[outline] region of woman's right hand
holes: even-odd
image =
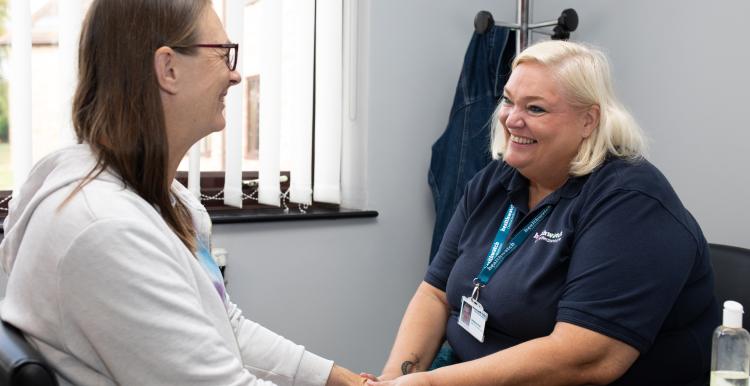
[[[375,382],[371,380],[367,380],[366,384],[372,386],[432,386],[426,372],[420,372],[418,373],[414,373],[396,378],[391,380],[382,380],[379,382]]]
[[[380,378],[375,376],[375,375],[367,373],[359,373],[360,377],[364,378],[377,382],[381,380]],[[387,379],[382,379],[385,380]]]
[[[326,384],[326,386],[360,386],[366,382],[371,378],[366,379],[364,376],[355,374],[347,369],[334,364]]]
[[[392,380],[401,376],[403,375],[399,373],[395,374],[390,374],[384,373],[378,376],[372,375],[374,374],[364,373],[360,373],[359,375],[363,378],[365,378],[375,382],[380,382]]]

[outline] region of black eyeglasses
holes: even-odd
[[[172,46],[172,48],[192,48],[196,47],[213,48],[220,48],[227,49],[227,53],[225,59],[226,64],[231,71],[235,71],[237,64],[238,50],[239,44],[235,43],[227,43],[225,44],[196,44],[185,46]]]

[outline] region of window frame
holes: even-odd
[[[378,211],[344,208],[339,205],[317,202],[305,206],[288,201],[280,207],[259,204],[256,199],[251,198],[243,200],[243,209],[224,205],[221,200],[201,200],[214,224],[287,221],[360,218],[373,218],[379,215]],[[202,194],[208,196],[215,196],[223,190],[224,182],[223,172],[201,172]],[[8,212],[8,203],[13,191],[3,190],[0,194],[0,234],[4,233],[3,224]],[[243,181],[257,180],[257,171],[243,171]],[[178,171],[176,179],[186,187],[187,181],[187,172]],[[243,194],[252,195],[254,188],[247,184],[243,184]],[[289,184],[288,180],[282,183],[282,191],[288,191]]]

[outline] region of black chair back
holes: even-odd
[[[18,329],[11,325],[5,322],[0,322],[0,386],[57,386],[58,382],[54,372],[38,351],[29,344]]]
[[[742,304],[744,308],[745,312],[743,316],[743,327],[750,330],[750,249],[743,248],[719,244],[709,244],[710,253],[715,276],[715,292],[721,308],[723,306],[723,302],[727,300],[733,300]]]

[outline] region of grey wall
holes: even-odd
[[[422,277],[426,264],[434,216],[426,177],[430,146],[444,129],[464,51],[472,31],[472,19],[479,9],[489,9],[497,20],[514,20],[516,2],[509,0],[365,0],[361,9],[369,24],[362,37],[369,43],[369,52],[361,52],[366,109],[367,147],[368,207],[380,211],[378,219],[296,223],[215,225],[215,244],[229,249],[229,291],[247,316],[325,356],[357,371],[380,371],[405,306]],[[710,241],[750,247],[742,219],[750,217],[750,210],[743,202],[750,194],[746,165],[750,159],[750,133],[745,112],[748,102],[750,45],[743,16],[750,14],[750,3],[745,0],[699,1],[534,0],[534,22],[558,17],[561,8],[572,7],[578,11],[582,22],[573,38],[602,47],[612,58],[617,90],[651,138],[650,159],[661,168],[697,219]]]
[[[463,55],[471,33],[473,17],[480,8],[490,10],[497,20],[515,20],[515,1],[370,0],[368,78],[369,82],[367,163],[369,207],[381,211],[378,219],[291,224],[216,226],[216,242],[230,249],[230,292],[251,317],[322,354],[356,370],[380,371],[403,311],[425,269],[434,216],[425,176],[430,156],[429,147],[444,129]],[[574,7],[582,20],[574,39],[601,46],[611,57],[618,93],[650,136],[649,158],[666,174],[711,241],[750,247],[741,219],[750,217],[750,209],[742,203],[750,194],[746,166],[750,160],[750,132],[744,112],[747,108],[750,76],[746,70],[750,51],[743,15],[750,14],[750,3],[744,0],[726,1],[586,1],[532,0],[535,22],[556,18],[563,8]],[[714,23],[701,28],[700,23]]]
[[[366,94],[367,144],[368,207],[381,213],[377,219],[320,221],[300,223],[218,225],[214,227],[214,244],[229,249],[229,291],[248,316],[310,349],[357,371],[379,372],[386,358],[404,310],[426,269],[434,217],[431,195],[426,180],[431,145],[445,129],[465,50],[473,30],[473,18],[478,10],[487,9],[498,15],[515,13],[512,2],[492,0],[449,1],[417,0],[376,0],[359,2],[361,14],[369,23],[369,29],[360,32],[369,45],[369,52],[361,52],[360,62],[367,67],[360,80],[369,84]]]
[[[743,203],[750,195],[750,180],[747,167],[750,162],[750,122],[747,115],[750,85],[750,43],[745,15],[750,14],[750,2],[743,0],[729,0],[603,1],[569,0],[564,2],[549,0],[535,0],[535,18],[544,19],[556,16],[562,7],[573,7],[579,12],[581,23],[574,39],[597,45],[604,49],[612,59],[618,93],[651,139],[649,157],[669,179],[687,207],[700,223],[709,242],[735,245],[750,248],[750,239],[742,219],[750,217],[750,208]]]

